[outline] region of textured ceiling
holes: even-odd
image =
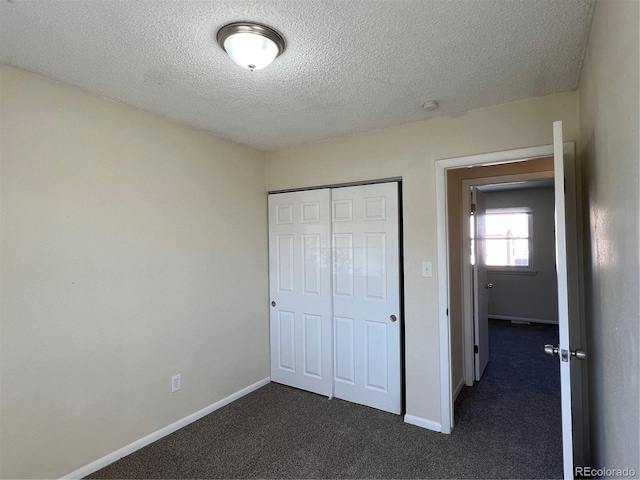
[[[264,150],[268,150],[465,111],[526,98],[576,89],[593,7],[591,0],[220,0],[210,1],[90,0],[0,0],[0,61],[80,87],[89,91],[209,131],[221,137]],[[215,32],[226,23],[248,19],[275,27],[286,37],[288,49],[268,68],[253,72],[237,67],[215,43]],[[442,106],[434,112],[423,112],[420,105],[433,98]]]

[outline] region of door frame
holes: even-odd
[[[463,353],[463,376],[466,386],[473,386],[475,375],[474,367],[475,362],[474,345],[474,325],[475,321],[473,309],[473,288],[472,283],[474,279],[472,268],[468,255],[464,254],[464,249],[470,240],[470,229],[467,220],[471,215],[471,203],[467,197],[465,201],[465,195],[471,187],[544,179],[553,178],[553,170],[549,170],[506,175],[471,178],[462,180],[461,194],[463,195],[461,206],[462,224],[462,244],[463,252],[461,265],[462,269],[462,301],[463,335],[464,348]]]
[[[448,313],[449,309],[449,228],[447,214],[447,170],[466,167],[505,164],[553,156],[553,144],[444,159],[435,161],[436,201],[438,304],[438,313],[440,356],[441,422],[441,432],[451,434],[454,424],[453,392],[451,372],[451,326]],[[564,142],[563,146],[568,168],[565,174],[568,188],[576,192],[575,147],[574,142]],[[579,217],[575,198],[568,205],[572,212],[572,217],[568,220],[574,222],[576,229],[580,228]],[[574,264],[575,272],[581,272],[579,265]],[[577,300],[581,303],[581,296],[578,291]],[[584,418],[586,407],[580,412]],[[584,336],[584,328],[579,335]],[[578,248],[581,244],[576,241]],[[576,256],[575,263],[579,263]]]

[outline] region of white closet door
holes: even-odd
[[[397,414],[401,413],[400,333],[398,199],[396,183],[332,189],[334,352],[335,397]]]
[[[331,397],[333,388],[332,367],[332,343],[331,320],[332,308],[330,267],[330,189],[269,195],[269,248],[270,270],[270,319],[271,379],[277,382]]]

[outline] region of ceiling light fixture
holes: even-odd
[[[272,28],[259,24],[247,22],[237,22],[222,27],[217,34],[217,41],[236,64],[251,71],[261,69],[267,66],[278,56],[284,52],[286,44],[283,36]]]

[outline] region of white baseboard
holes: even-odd
[[[465,384],[464,378],[461,378],[455,388],[453,392],[453,394],[452,398],[454,402]]]
[[[270,378],[265,378],[218,401],[202,409],[179,420],[105,456],[60,478],[63,479],[80,479],[99,470],[120,459],[172,433],[197,420],[262,387],[270,382]]]
[[[442,432],[442,427],[440,423],[434,421],[411,415],[405,414],[404,418],[404,422],[413,425],[431,430],[438,432]]]
[[[504,320],[508,321],[521,322],[549,324],[558,325],[558,320],[540,319],[524,317],[509,316],[499,315],[491,315],[490,313],[489,318],[491,319]]]

